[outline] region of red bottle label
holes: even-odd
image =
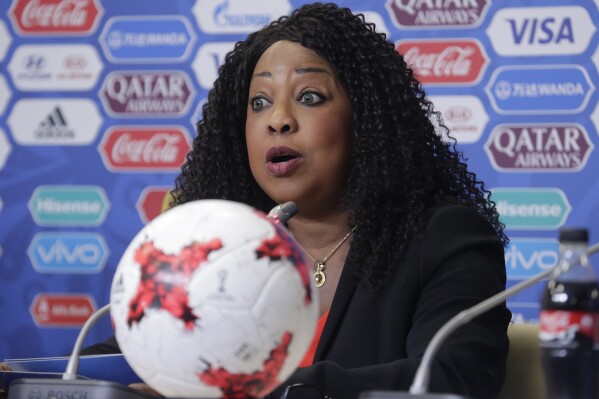
[[[560,345],[570,345],[575,341],[577,334],[590,338],[594,344],[599,344],[599,313],[579,311],[547,310],[542,310],[540,313],[539,338],[542,343],[557,341]]]

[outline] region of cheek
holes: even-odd
[[[253,173],[255,172],[254,168],[256,167],[262,152],[261,151],[261,139],[260,141],[256,132],[254,124],[250,119],[246,119],[245,134],[246,145],[250,167]]]

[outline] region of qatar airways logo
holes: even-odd
[[[183,115],[187,112],[194,95],[193,88],[190,79],[186,73],[178,71],[118,71],[108,75],[100,92],[100,96],[107,112],[114,116],[138,116],[175,117]]]
[[[584,168],[594,147],[585,128],[581,125],[575,124],[554,124],[550,125],[538,124],[527,124],[525,125],[499,125],[494,128],[485,145],[486,152],[495,169],[502,171],[569,172],[575,172]]]
[[[20,34],[27,35],[88,35],[94,32],[103,10],[97,0],[15,0],[10,10],[9,14],[15,28]]]
[[[479,41],[472,39],[454,39],[450,40],[412,40],[396,42],[396,51],[402,54],[408,66],[412,68],[421,82],[426,84],[445,85],[474,85],[479,81],[488,63],[488,57]]]
[[[477,27],[483,20],[486,12],[490,4],[490,0],[389,0],[384,4],[394,24],[399,28],[454,28]]]
[[[181,127],[115,127],[105,135],[99,147],[100,154],[107,168],[113,171],[146,171],[169,170],[178,170],[183,163],[187,154],[191,148],[188,139],[188,133]]]

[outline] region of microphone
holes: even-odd
[[[476,305],[460,312],[444,324],[433,337],[427,347],[420,363],[409,391],[409,393],[404,392],[382,391],[372,391],[364,392],[358,397],[361,399],[406,399],[410,398],[431,399],[465,399],[465,397],[453,394],[433,393],[427,393],[430,376],[430,369],[435,356],[442,344],[447,338],[452,333],[459,327],[467,323],[474,318],[484,313],[502,303],[508,298],[518,293],[540,281],[551,276],[559,265],[559,263],[554,266],[523,281],[499,293],[492,296]],[[599,252],[599,242],[587,249],[586,256],[589,256]],[[581,261],[580,257],[574,261],[569,263],[570,268]]]
[[[282,204],[278,205],[271,209],[267,216],[270,219],[277,224],[285,224],[291,218],[296,215],[299,209],[296,203],[292,201],[289,201]]]

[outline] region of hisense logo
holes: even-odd
[[[110,204],[104,190],[98,186],[76,186],[47,185],[36,188],[28,204],[30,210],[33,218],[38,225],[53,225],[57,226],[64,225],[98,225],[103,222],[110,207]]]
[[[571,207],[563,191],[556,188],[539,188],[535,189],[513,188],[496,188],[491,190],[492,193],[491,198],[496,203],[497,209],[500,215],[500,221],[509,229],[556,229],[564,224],[571,210]]]

